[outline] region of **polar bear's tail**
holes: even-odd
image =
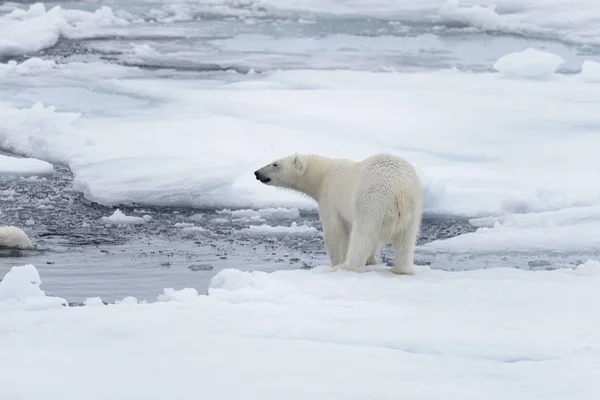
[[[19,228],[14,226],[0,226],[0,248],[34,249],[35,247],[25,232]]]

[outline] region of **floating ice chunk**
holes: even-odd
[[[115,158],[102,162],[86,164],[75,168],[74,187],[83,192],[88,199],[107,205],[127,204],[133,202],[139,202],[149,204],[189,207],[199,205],[210,206],[222,203],[223,199],[233,198],[232,187],[239,172],[232,168],[208,168],[202,158],[194,157],[159,157],[146,156],[136,157]],[[186,190],[182,190],[179,185],[185,185]]]
[[[0,248],[4,247],[7,248],[30,249],[35,247],[25,232],[21,229],[17,227],[13,226],[0,226]]]
[[[116,304],[133,305],[134,305],[138,304],[138,300],[134,297],[132,296],[128,296],[119,301],[117,301]]]
[[[175,222],[174,227],[179,227],[183,228],[187,227],[191,227],[196,226],[192,223],[176,223]]]
[[[86,306],[95,307],[100,306],[104,306],[104,303],[100,297],[93,297],[89,298],[86,298],[84,302],[85,307]]]
[[[33,75],[56,69],[58,64],[53,60],[46,60],[36,57],[32,57],[20,63],[12,60],[5,64],[0,64],[0,79],[6,76],[18,76]]]
[[[600,276],[600,261],[593,260],[589,260],[579,265],[574,269],[574,274],[582,276]]]
[[[300,217],[299,209],[295,208],[276,207],[274,208],[270,208],[260,209],[258,212],[261,217],[266,219],[279,220],[292,220]]]
[[[263,219],[282,220],[291,220],[299,218],[300,214],[298,208],[274,207],[270,207],[257,210],[249,209],[231,210],[227,209],[221,210],[217,210],[216,213],[222,215],[229,215],[234,218],[249,219],[255,219],[259,218]]]
[[[204,220],[204,214],[200,213],[196,213],[187,218],[193,221],[199,221]]]
[[[494,63],[493,68],[506,77],[533,79],[546,79],[552,76],[558,67],[566,61],[557,54],[541,51],[533,48],[529,48],[520,52],[511,53],[500,58]]]
[[[512,214],[474,218],[469,221],[472,225],[479,227],[489,227],[500,226],[514,228],[550,228],[555,227],[595,221],[600,223],[600,206],[589,206],[587,207],[571,207],[557,210],[534,213]]]
[[[66,299],[46,296],[44,291],[40,289],[41,280],[38,272],[34,265],[28,264],[28,265],[12,267],[0,282],[0,303],[3,302],[11,308],[42,309],[60,307],[67,305]]]
[[[54,46],[61,36],[72,39],[77,39],[95,37],[100,35],[102,30],[109,27],[122,27],[128,25],[129,21],[115,16],[112,10],[108,7],[102,7],[92,12],[80,10],[74,10],[64,9],[59,6],[46,10],[45,4],[38,3],[31,5],[28,10],[16,9],[0,18],[0,56],[16,56],[28,53],[33,53]]]
[[[472,219],[471,223],[479,228],[474,232],[464,234],[447,239],[432,241],[420,247],[424,250],[458,252],[495,252],[501,249],[508,249],[512,251],[531,250],[551,251],[574,250],[595,251],[600,243],[600,206],[590,207],[573,208],[547,212],[510,215]]]
[[[500,16],[496,11],[496,5],[480,6],[481,5],[466,6],[461,6],[459,0],[447,0],[439,9],[439,17],[445,22],[458,22],[485,30],[490,30],[494,31],[499,29],[502,25]]]
[[[141,44],[141,45],[133,43],[129,43],[132,47],[132,51],[134,55],[141,56],[156,56],[160,54],[153,48],[153,47],[148,44]]]
[[[101,218],[105,223],[114,224],[132,225],[133,224],[142,224],[147,222],[147,218],[134,216],[128,216],[118,209],[116,209],[112,215],[107,217],[106,216]]]
[[[197,298],[199,294],[196,289],[192,288],[185,288],[180,290],[176,290],[172,288],[164,288],[162,294],[158,296],[158,301],[166,302],[171,301],[179,302],[183,302]]]
[[[249,209],[244,209],[236,210],[224,209],[222,210],[218,210],[215,212],[219,215],[228,215],[233,218],[242,219],[257,219],[261,218],[257,210]]]
[[[30,6],[28,11],[17,9],[6,15],[0,18],[0,56],[15,56],[23,54],[36,52],[55,45],[60,37],[60,22],[47,17],[44,4],[37,3]]]
[[[589,60],[585,60],[582,64],[581,72],[579,74],[582,79],[587,82],[600,82],[600,63],[593,61]]]
[[[79,158],[83,148],[91,143],[90,138],[83,133],[73,128],[72,123],[81,116],[77,113],[55,112],[55,106],[44,107],[40,102],[29,108],[20,109],[5,107],[0,103],[0,143],[3,148],[22,154],[31,155],[48,161],[68,164]]]
[[[183,232],[192,233],[205,232],[208,230],[204,228],[199,226],[190,226],[188,227],[183,227],[182,230]]]
[[[24,266],[18,266],[12,267],[10,271],[5,275],[2,281],[0,281],[0,301],[3,301],[7,299],[13,299],[21,301],[31,297],[39,296],[42,292],[39,287],[41,281],[37,269],[32,265],[29,264]]]
[[[307,225],[298,226],[296,222],[292,222],[290,226],[272,226],[264,224],[257,226],[251,226],[247,228],[244,228],[238,231],[239,233],[250,236],[310,236],[318,234],[319,231],[315,228]]]
[[[5,156],[0,154],[0,175],[15,175],[19,176],[42,175],[53,174],[54,168],[49,162],[31,158],[21,158]]]

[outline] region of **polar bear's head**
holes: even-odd
[[[274,161],[255,171],[254,174],[257,180],[267,185],[292,189],[298,189],[298,183],[300,179],[306,171],[306,160],[304,156],[298,154],[294,154]]]

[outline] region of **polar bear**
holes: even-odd
[[[317,201],[327,250],[334,269],[344,269],[358,272],[364,270],[364,266],[376,264],[378,251],[387,243],[392,243],[395,251],[395,262],[391,271],[400,274],[414,274],[414,250],[421,225],[422,211],[422,188],[415,168],[404,159],[390,154],[377,154],[358,162],[346,159],[335,159],[317,155],[294,154],[273,162],[255,171],[256,179],[267,185],[289,189],[305,194]]]
[[[14,226],[0,226],[0,248],[8,248],[27,249],[31,249],[35,247],[25,232],[19,228]]]

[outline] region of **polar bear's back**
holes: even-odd
[[[409,162],[402,158],[391,154],[382,153],[367,158],[360,162],[361,175],[360,178],[364,185],[384,185],[397,190],[407,190],[414,191],[417,186],[420,190],[420,181],[416,170]]]
[[[14,226],[0,226],[0,248],[4,247],[7,248],[12,248],[29,249],[34,247],[31,241],[25,232],[19,228]]]
[[[368,205],[369,208],[377,207],[382,211],[387,208],[386,213],[391,213],[398,217],[411,219],[422,212],[422,191],[420,181],[416,169],[407,161],[400,157],[385,153],[368,157],[359,163],[359,176],[355,200],[357,204]]]

